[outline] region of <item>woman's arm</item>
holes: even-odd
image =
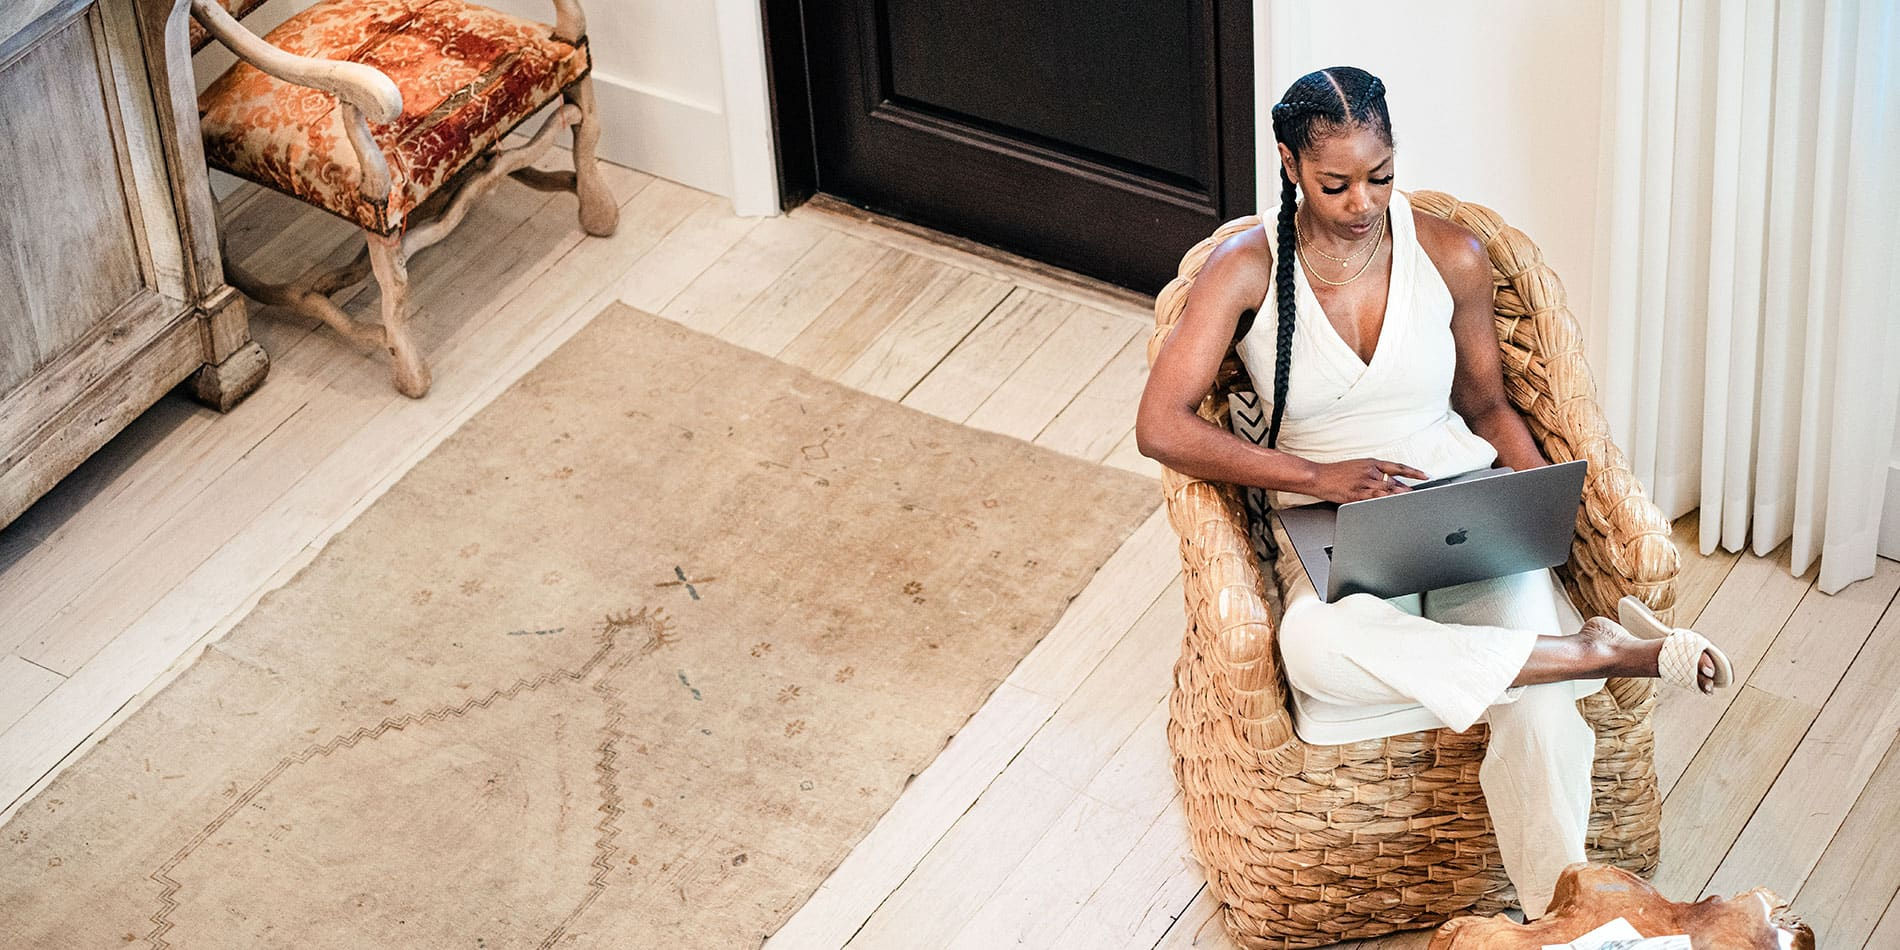
[[[1156,355],[1140,404],[1136,422],[1137,445],[1142,454],[1190,477],[1301,493],[1341,502],[1404,489],[1399,483],[1382,479],[1385,472],[1423,479],[1424,473],[1405,465],[1369,459],[1323,465],[1283,452],[1257,445],[1203,419],[1195,411],[1211,387],[1220,364],[1231,346],[1241,312],[1258,305],[1266,291],[1273,261],[1263,229],[1254,228],[1226,240],[1214,250],[1191,289],[1181,317]],[[1275,320],[1271,314],[1260,314],[1260,320]]]
[[[1490,442],[1498,452],[1498,464],[1520,471],[1548,465],[1522,417],[1509,400],[1504,384],[1496,326],[1491,264],[1474,234],[1455,224],[1421,212],[1419,234],[1452,293],[1455,307],[1451,321],[1457,356],[1450,402],[1474,433]]]

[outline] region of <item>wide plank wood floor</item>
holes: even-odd
[[[381,358],[277,309],[256,312],[253,328],[274,361],[267,385],[227,417],[167,396],[0,536],[0,822],[165,684],[451,431],[616,299],[888,399],[1084,458],[1156,474],[1134,449],[1131,421],[1144,374],[1150,299],[823,205],[768,219],[735,218],[725,200],[635,172],[612,169],[623,222],[613,238],[585,239],[575,225],[573,199],[505,183],[454,235],[411,265],[419,336],[435,370],[435,391],[421,402],[394,395]],[[1184,817],[1167,764],[1165,699],[1182,626],[1180,579],[1172,531],[1158,512],[1108,562],[1061,620],[766,947],[1229,947],[1188,846]],[[1724,644],[1743,683],[1711,698],[1669,690],[1656,714],[1667,853],[1656,882],[1679,900],[1766,885],[1791,898],[1829,948],[1900,946],[1900,863],[1891,856],[1900,801],[1900,615],[1891,612],[1900,566],[1883,560],[1875,577],[1830,597],[1788,572],[1787,554],[1697,556],[1693,513],[1676,526],[1687,564],[1679,614]],[[354,251],[347,225],[274,194],[246,189],[223,208],[231,249],[265,277],[287,276],[317,256],[341,260]],[[1368,948],[1424,947],[1422,931],[1348,945]],[[345,308],[373,318],[377,295],[368,287],[350,294]]]

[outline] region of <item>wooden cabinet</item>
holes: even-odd
[[[186,380],[200,400],[226,410],[261,383],[268,362],[250,335],[243,299],[224,282],[217,252],[216,219],[199,141],[186,32],[186,0],[0,0],[0,526],[7,523],[168,390]]]

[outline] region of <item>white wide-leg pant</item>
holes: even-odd
[[[1511,687],[1538,635],[1562,636],[1555,598],[1564,596],[1545,569],[1385,600],[1368,594],[1351,595],[1331,604],[1321,602],[1281,534],[1283,588],[1288,594],[1278,638],[1288,681],[1309,695],[1343,705],[1419,702],[1455,731],[1464,732],[1483,714],[1492,730],[1479,775],[1503,861],[1527,918],[1545,914],[1561,869],[1585,858],[1584,840],[1591,808],[1595,732],[1577,710],[1574,686],[1568,682]]]

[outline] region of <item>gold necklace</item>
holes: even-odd
[[[1361,251],[1357,249],[1344,258],[1334,256],[1316,247],[1314,249],[1324,257],[1335,262],[1346,264],[1358,257]],[[1303,230],[1300,226],[1296,213],[1295,221],[1296,239],[1304,245]],[[1383,226],[1384,217],[1382,214],[1380,222]]]
[[[1367,271],[1376,257],[1376,251],[1381,243],[1385,232],[1384,219],[1382,215],[1379,228],[1372,246],[1374,253],[1368,255],[1366,261],[1352,277],[1336,281],[1319,274],[1306,257],[1304,241],[1299,244],[1298,255],[1307,268],[1311,276],[1331,286],[1342,286],[1355,281]],[[1297,237],[1297,218],[1296,220],[1296,239]]]

